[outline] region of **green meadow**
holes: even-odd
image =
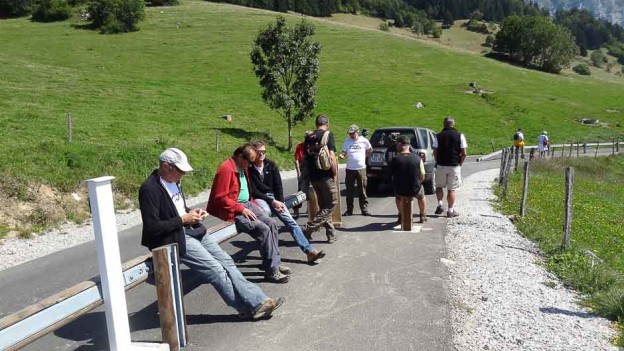
[[[115,189],[133,199],[142,180],[156,166],[158,154],[165,148],[175,146],[187,152],[196,171],[184,179],[187,192],[193,193],[210,187],[214,169],[241,143],[255,138],[268,141],[269,158],[275,159],[282,168],[292,168],[292,153],[287,150],[287,127],[282,118],[263,103],[249,57],[255,34],[276,17],[275,13],[201,1],[183,0],[179,6],[147,9],[147,16],[138,32],[120,35],[103,35],[81,28],[79,20],[42,24],[23,19],[0,20],[0,147],[4,156],[1,175],[15,185],[41,183],[69,192],[86,179],[106,175],[116,176]],[[610,81],[570,74],[552,75],[511,66],[462,50],[373,29],[309,18],[317,27],[315,39],[323,45],[316,113],[327,113],[340,141],[350,123],[373,129],[389,125],[417,125],[439,130],[443,116],[455,115],[458,127],[467,135],[470,154],[483,154],[511,143],[511,135],[520,126],[531,141],[545,128],[553,142],[609,140],[623,135],[624,81]],[[314,124],[310,120],[294,129],[295,143]],[[599,119],[605,126],[589,127],[576,122],[581,117]],[[73,142],[67,143],[67,113],[73,116]],[[470,93],[467,85],[472,81],[488,92],[482,96]],[[300,15],[286,15],[290,25],[302,20]],[[220,117],[227,114],[234,116],[230,124]],[[419,100],[426,108],[413,107]]]

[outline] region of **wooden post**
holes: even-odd
[[[599,143],[599,142],[596,143],[595,158],[596,158],[598,153]]]
[[[551,153],[551,159],[553,159],[555,154],[555,147],[553,146],[554,147],[549,147],[549,149]],[[547,153],[548,155],[548,150]]]
[[[573,142],[572,144],[571,142],[568,156],[570,158],[572,157],[572,153],[574,146]]]
[[[565,194],[564,214],[563,235],[563,242],[562,244],[564,248],[568,247],[570,243],[571,228],[572,216],[572,202],[573,184],[573,180],[574,172],[572,167],[566,167],[565,172],[565,187],[566,185]]]
[[[73,120],[72,115],[73,114],[69,113],[67,115],[67,129],[68,127],[67,141],[68,143],[72,143],[73,129]]]
[[[615,145],[616,149],[616,152],[619,153],[619,140],[616,139]]]
[[[580,155],[580,146],[578,141],[577,140],[576,147],[576,155],[578,159]]]
[[[402,202],[401,231],[412,231],[413,227],[413,214],[412,203],[413,205],[412,197],[404,196],[406,197],[401,197]]]
[[[615,154],[615,143],[616,142],[612,143],[612,154]]]
[[[565,148],[565,144],[563,142],[562,144],[561,157],[564,157]]]
[[[583,146],[583,154],[586,154],[587,152],[587,143],[585,143],[581,146]]]
[[[513,153],[510,150],[507,162],[506,163],[504,179],[503,184],[503,198],[506,197],[507,192],[508,188],[508,180],[511,166],[511,162],[513,157]]]
[[[506,148],[501,150],[501,162],[499,172],[499,184],[501,184],[503,183],[503,179],[504,173],[503,175],[504,170],[506,157],[507,151],[508,149]]]
[[[173,270],[179,270],[179,266],[175,264],[178,260],[177,247],[174,245],[156,248],[152,251],[158,302],[159,316],[163,341],[169,344],[170,350],[177,350],[187,345],[187,332],[184,308],[182,301],[181,283],[180,276]],[[179,297],[174,296],[176,285],[179,289]],[[178,298],[180,303],[175,303]]]
[[[529,161],[533,160],[535,156],[535,152],[536,150],[535,148],[531,148],[530,153]]]
[[[495,144],[493,139],[491,139],[491,142],[492,152],[496,151],[495,150]]]
[[[216,152],[219,152],[220,147],[219,134],[219,130],[215,130],[215,144]]]
[[[514,172],[516,172],[518,168],[519,158],[519,148],[517,147],[515,148],[514,149]]]
[[[529,178],[529,166],[530,162],[525,162],[524,166],[523,181],[523,187],[521,204],[520,211],[520,216],[524,217],[526,214],[526,203],[528,194]]]

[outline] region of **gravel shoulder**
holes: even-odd
[[[611,344],[617,333],[608,320],[598,317],[578,305],[579,297],[576,293],[565,288],[540,265],[541,259],[538,248],[529,240],[519,235],[513,223],[492,208],[491,201],[495,199],[491,189],[493,182],[499,171],[495,169],[474,174],[466,179],[458,195],[457,207],[462,215],[448,223],[446,238],[449,261],[444,261],[449,269],[449,299],[452,304],[452,321],[454,333],[454,342],[458,350],[569,350],[619,350]]]
[[[611,344],[617,333],[608,320],[598,317],[578,305],[578,295],[564,287],[540,265],[541,259],[538,249],[533,243],[519,235],[511,222],[492,208],[491,203],[495,198],[490,188],[499,170],[491,170],[478,173],[464,179],[464,185],[458,194],[457,207],[462,215],[448,222],[446,238],[448,259],[442,259],[449,271],[448,292],[452,310],[453,339],[457,350],[502,350],[506,351],[521,350],[578,350],[620,350]],[[93,234],[91,222],[84,225],[69,224],[27,240],[14,238],[0,240],[0,270],[4,269],[92,240]],[[120,212],[116,218],[118,232],[141,223],[139,210]],[[208,191],[187,200],[191,208],[207,200]],[[287,172],[283,178],[295,176]]]

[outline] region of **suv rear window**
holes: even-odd
[[[405,135],[410,138],[412,147],[416,149],[420,149],[419,138],[417,138],[413,129],[404,130],[376,130],[373,134],[370,140],[372,147],[387,147],[395,142],[399,135]]]

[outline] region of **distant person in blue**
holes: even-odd
[[[241,319],[258,319],[270,316],[285,300],[281,297],[276,299],[270,298],[256,285],[245,279],[230,257],[207,232],[201,222],[208,214],[205,210],[187,208],[180,180],[183,175],[193,170],[185,153],[176,148],[170,148],[161,153],[159,166],[142,184],[139,190],[139,202],[143,224],[141,244],[147,247],[151,250],[160,246],[174,243],[178,244],[181,262],[196,272],[216,289],[227,305],[237,310]]]
[[[249,166],[249,174],[252,196],[256,201],[259,207],[263,209],[269,216],[272,213],[282,221],[288,228],[293,238],[303,252],[306,254],[308,263],[313,264],[325,256],[325,252],[314,248],[305,237],[303,231],[294,219],[284,204],[283,186],[278,167],[274,162],[266,158],[266,145],[261,141],[254,141],[252,144],[256,150],[257,156],[255,162]]]

